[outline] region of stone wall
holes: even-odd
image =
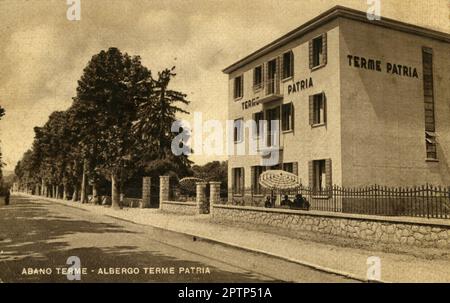
[[[407,245],[411,245],[429,247],[450,248],[450,222],[436,219],[412,218],[396,217],[398,218],[323,212],[287,210],[283,209],[270,209],[254,207],[250,207],[221,205],[214,205],[212,213],[215,221],[251,222],[257,225],[265,225],[286,228],[293,230],[308,231],[350,238],[361,239],[377,242],[390,243],[399,243]]]
[[[143,203],[142,199],[134,198],[123,198],[122,202],[122,206],[127,207],[133,208],[142,207]]]
[[[162,201],[160,208],[161,211],[179,214],[186,215],[194,215],[198,214],[198,210],[197,203],[193,202],[184,202],[166,201]]]

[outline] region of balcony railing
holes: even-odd
[[[282,97],[280,93],[280,80],[278,76],[274,74],[274,78],[270,78],[265,81],[265,85],[264,96],[260,99],[260,103],[263,103],[272,101],[283,98]]]

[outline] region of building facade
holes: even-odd
[[[273,165],[264,165],[264,146],[255,154],[248,153],[229,156],[229,191],[237,197],[259,192],[258,177],[266,169],[282,169],[298,174],[302,184],[318,188],[334,185],[357,187],[378,184],[389,186],[409,186],[426,184],[450,185],[450,35],[385,18],[377,21],[368,21],[366,13],[338,6],[324,13],[289,33],[228,67],[224,71],[229,77],[229,119],[236,121],[234,134],[235,148],[263,136],[263,142],[274,146],[270,120],[279,121],[279,129],[276,134],[279,151],[279,161]],[[257,130],[238,126],[241,121],[256,121]]]

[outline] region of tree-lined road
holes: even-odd
[[[70,282],[61,270],[70,266],[65,264],[69,256],[80,257],[81,268],[86,268],[86,274],[81,276],[81,282],[268,282],[284,281],[307,282],[349,282],[350,280],[334,275],[317,271],[300,265],[199,240],[195,241],[190,237],[167,231],[115,219],[80,209],[33,198],[13,196],[10,206],[0,206],[0,278],[2,282]],[[48,272],[35,274],[39,270]]]

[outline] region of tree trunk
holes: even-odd
[[[63,200],[67,200],[67,184],[63,184],[63,198],[62,198]]]
[[[45,188],[44,180],[42,178],[41,182],[40,195],[43,196],[44,196],[44,192]]]
[[[92,194],[93,198],[92,200],[95,205],[99,204],[99,201],[97,189],[97,184],[94,182],[92,186]]]
[[[56,199],[59,199],[60,197],[59,192],[60,188],[59,187],[61,186],[57,185],[56,188]]]
[[[78,187],[75,183],[73,190],[73,192],[72,201],[75,202],[78,200]]]
[[[83,164],[82,182],[81,185],[81,197],[80,199],[82,204],[87,203],[87,198],[86,179],[87,161],[84,161]]]
[[[121,208],[120,199],[120,194],[119,183],[117,179],[117,175],[113,173],[112,175],[111,173],[112,192],[112,196],[111,199],[112,207],[116,209],[120,209]]]

